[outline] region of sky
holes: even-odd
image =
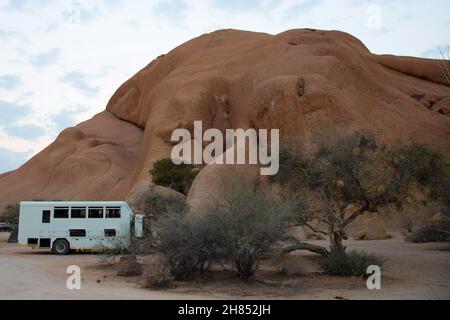
[[[450,45],[450,0],[213,0],[0,0],[0,174],[17,168],[53,141],[62,130],[88,119],[104,109],[110,97],[120,85],[155,58],[194,37],[219,29],[232,28],[276,34],[289,29],[300,28],[330,29],[348,32],[362,40],[372,52],[433,58],[440,58],[439,47],[444,48]]]

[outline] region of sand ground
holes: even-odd
[[[229,273],[223,272],[211,275],[207,281],[180,285],[167,291],[152,291],[141,288],[139,278],[125,278],[117,277],[111,268],[105,266],[103,256],[96,254],[74,254],[62,257],[54,256],[45,251],[37,251],[6,243],[7,234],[0,232],[0,299],[191,299],[199,300],[214,299],[403,299],[450,299],[450,244],[406,244],[401,237],[397,236],[392,239],[380,241],[351,241],[347,243],[349,249],[365,250],[382,256],[386,259],[385,268],[382,275],[382,290],[374,291],[367,290],[364,279],[353,277],[332,277],[315,273],[315,257],[307,253],[298,253],[289,258],[287,264],[288,275],[278,273],[279,267],[265,262],[255,280],[249,283],[242,283]],[[66,268],[71,265],[79,265],[82,271],[82,288],[78,291],[71,291],[66,288]],[[320,245],[326,242],[315,241]]]

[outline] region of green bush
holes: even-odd
[[[384,263],[382,259],[374,255],[369,254],[365,252],[352,251],[347,253],[342,251],[337,251],[335,252],[331,252],[329,256],[321,259],[320,264],[326,274],[332,275],[353,276],[367,276],[367,268],[372,265],[376,265],[382,268]]]
[[[158,185],[168,187],[186,195],[187,195],[188,191],[198,173],[192,165],[185,164],[177,165],[173,163],[171,159],[164,159],[155,163],[152,170],[149,171],[153,178],[153,182]]]

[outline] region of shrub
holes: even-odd
[[[138,276],[142,275],[143,269],[142,271],[142,267],[138,262],[135,256],[127,256],[121,258],[117,265],[118,268],[117,273],[118,276],[127,277],[131,277]]]
[[[142,207],[145,213],[156,217],[167,212],[169,208],[176,207],[181,208],[185,206],[184,199],[181,199],[182,196],[178,197],[179,194],[173,194],[169,193],[164,195],[159,192],[151,187],[141,198]]]
[[[152,265],[147,267],[144,272],[143,279],[143,286],[146,288],[159,290],[160,289],[168,288],[172,282],[173,278],[169,271],[167,263],[163,259],[159,259],[152,264]]]
[[[253,276],[259,265],[260,260],[269,253],[272,248],[284,235],[285,227],[289,217],[291,207],[289,203],[278,204],[261,190],[250,186],[240,185],[236,185],[229,190],[227,190],[223,201],[218,203],[217,209],[213,210],[207,218],[207,224],[217,231],[216,237],[218,245],[222,248],[223,252],[220,252],[225,260],[234,266],[242,280],[246,280]]]
[[[146,216],[144,219],[144,238],[148,240],[154,238],[155,232],[154,223],[159,217],[166,214],[170,210],[175,210],[177,211],[184,210],[185,205],[185,196],[175,191],[165,187],[151,186],[147,191],[140,196],[136,205]]]
[[[144,276],[143,283],[144,288],[160,290],[160,289],[164,289],[169,287],[173,279],[173,278],[170,273],[167,269],[161,269],[157,270],[147,270],[144,272]]]
[[[205,223],[204,217],[189,217],[186,209],[173,207],[157,221],[157,232],[159,240],[158,250],[166,259],[170,272],[175,280],[184,281],[195,279],[211,266],[213,262],[219,260],[219,248],[215,247],[218,242],[215,240],[218,230],[214,230],[215,226]]]
[[[407,237],[405,241],[415,243],[439,242],[450,242],[450,222],[446,221],[447,222],[442,222],[427,226],[419,229],[415,232]]]
[[[15,204],[11,204],[7,206],[1,215],[3,217],[3,221],[12,225],[18,225],[19,223],[20,205],[21,204],[17,203]]]
[[[367,268],[372,265],[380,266],[380,269],[383,265],[383,260],[376,256],[363,252],[352,251],[347,253],[343,252],[335,251],[337,252],[331,252],[329,256],[321,259],[320,264],[324,271],[326,273],[330,275],[357,276],[367,276]]]
[[[153,178],[153,182],[158,185],[168,187],[186,195],[188,192],[191,185],[198,173],[192,165],[185,164],[177,165],[174,164],[171,159],[164,159],[155,163],[152,170],[149,171]]]
[[[158,233],[160,237],[159,250],[167,260],[171,274],[178,280],[190,280],[200,275],[215,263],[225,263],[234,266],[241,279],[245,280],[253,276],[258,267],[260,260],[268,254],[273,245],[283,237],[288,214],[292,208],[287,204],[278,205],[262,191],[253,187],[235,183],[232,188],[225,192],[223,200],[217,201],[205,212],[199,213],[190,213],[186,210],[178,211],[171,211],[159,221]]]

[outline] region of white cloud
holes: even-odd
[[[21,84],[20,77],[19,77],[16,75],[1,75],[0,78],[0,87],[7,90],[13,90]]]
[[[43,137],[36,140],[29,140],[11,136],[6,133],[2,130],[0,130],[0,147],[16,153],[24,153],[28,154],[28,158],[35,154],[46,147],[51,141],[50,139]]]
[[[56,63],[60,55],[60,50],[57,48],[55,48],[51,50],[50,51],[37,54],[32,56],[30,60],[30,63],[36,67],[41,68],[46,67],[48,66]]]

